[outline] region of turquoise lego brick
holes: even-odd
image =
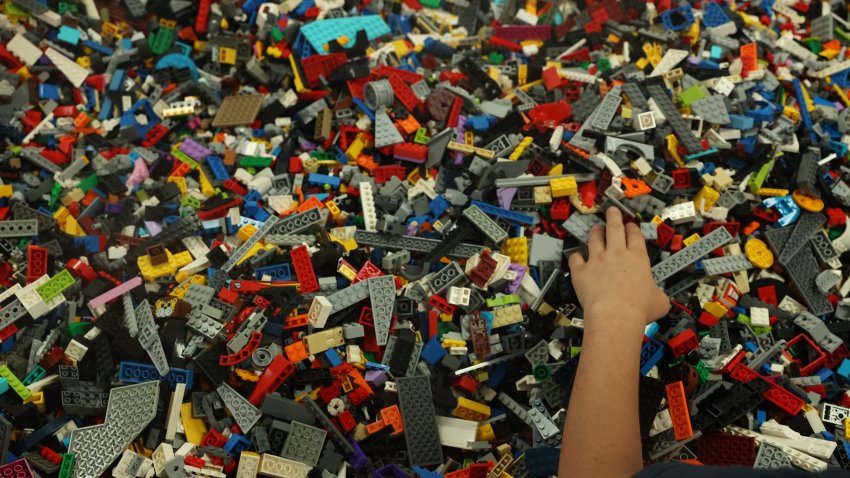
[[[343,36],[353,39],[359,30],[365,30],[370,41],[391,32],[389,27],[381,17],[376,15],[366,15],[357,17],[326,19],[310,23],[302,27],[300,31],[313,48],[320,54],[326,54],[324,45]]]

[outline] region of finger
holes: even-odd
[[[626,240],[621,211],[615,207],[609,207],[606,213],[606,218],[607,222],[606,229],[606,248],[616,250],[626,250]]]
[[[595,224],[591,229],[589,233],[588,248],[588,258],[590,259],[601,256],[605,249],[605,242],[603,228],[600,224]]]
[[[633,223],[628,223],[626,226],[626,231],[627,247],[629,250],[647,253],[646,252],[646,244],[645,239],[641,231],[639,226]]]
[[[581,267],[586,263],[585,260],[580,252],[576,252],[571,254],[568,261],[569,267],[571,271],[575,271]]]

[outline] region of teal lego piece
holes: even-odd
[[[313,48],[320,54],[326,54],[324,45],[343,36],[354,39],[358,31],[363,30],[367,31],[367,38],[371,41],[383,35],[390,33],[390,28],[379,15],[364,15],[357,17],[326,19],[310,23],[302,27],[300,31]]]

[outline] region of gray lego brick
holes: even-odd
[[[646,98],[641,90],[639,85],[635,83],[625,83],[620,86],[634,108],[639,109],[643,109],[648,107],[648,103]]]
[[[819,272],[818,264],[813,252],[807,248],[803,248],[785,265],[785,269],[810,312],[815,315],[827,314],[833,312],[833,306],[829,301],[816,287],[816,278]],[[764,233],[768,243],[774,251],[782,250],[792,233],[791,227],[768,230]]]
[[[27,311],[17,298],[12,301],[12,302],[3,307],[0,311],[0,329],[5,328],[23,317],[27,316]]]
[[[793,319],[794,324],[804,330],[820,346],[829,353],[834,352],[843,342],[840,338],[832,333],[827,327],[825,323],[815,316],[807,312],[803,312]]]
[[[593,116],[590,120],[590,126],[595,129],[602,131],[606,130],[613,119],[622,101],[620,91],[621,87],[613,87],[608,93],[596,109]]]
[[[292,421],[281,455],[283,457],[313,466],[317,465],[323,449],[327,431],[296,421]]]
[[[773,469],[792,468],[790,458],[781,448],[766,441],[762,441],[759,445],[759,449],[754,463],[752,468],[759,469]]]
[[[430,381],[427,376],[412,376],[397,379],[397,391],[400,410],[405,427],[405,438],[410,466],[418,466],[437,465],[443,463],[443,454],[435,416],[435,410],[431,392]]]
[[[549,358],[549,353],[548,344],[544,339],[537,343],[537,344],[526,351],[524,355],[526,359],[530,362],[532,366],[541,363],[547,363]]]
[[[690,105],[695,115],[710,123],[725,125],[731,123],[726,102],[726,97],[722,95],[711,95],[695,101]]]
[[[231,254],[227,261],[218,269],[225,272],[230,272],[236,265],[239,260],[258,242],[267,234],[276,228],[280,219],[274,216],[272,216],[246,241],[235,250]]]
[[[419,252],[426,253],[430,252],[439,246],[442,241],[435,239],[431,239],[405,236],[401,237],[389,234],[356,230],[354,238],[360,244],[376,247],[380,247],[392,250],[407,250],[411,252]],[[473,255],[482,252],[483,247],[479,245],[462,243],[454,248],[446,255],[449,257],[459,259],[467,259]]]
[[[660,282],[668,278],[674,274],[682,270],[702,257],[708,254],[713,250],[726,244],[732,240],[732,235],[723,227],[719,227],[689,246],[652,267],[652,274],[655,281]]]
[[[217,389],[218,393],[231,415],[239,426],[243,433],[247,433],[261,417],[260,411],[241,395],[224,382]]]
[[[707,275],[718,275],[731,272],[735,272],[743,270],[747,270],[753,268],[752,264],[743,253],[738,255],[726,256],[715,258],[705,259],[701,261],[704,270]]]
[[[462,214],[477,228],[494,243],[498,245],[508,237],[508,233],[503,229],[492,219],[477,206],[473,205],[464,210]]]
[[[375,330],[376,340],[379,345],[386,345],[392,319],[392,313],[395,301],[395,288],[393,276],[381,276],[367,279]]]
[[[778,261],[785,266],[798,252],[804,248],[808,241],[820,228],[826,222],[826,218],[823,214],[815,213],[803,212],[796,224],[790,236],[779,254]]]
[[[563,224],[564,229],[581,242],[587,244],[589,238],[588,236],[591,229],[595,224],[600,224],[604,226],[605,222],[597,216],[593,214],[582,214],[576,211]]]
[[[462,280],[466,277],[462,268],[457,263],[453,261],[429,278],[428,284],[435,294],[440,294],[448,288]]]
[[[701,152],[703,149],[699,140],[683,119],[676,108],[666,90],[663,86],[656,84],[647,85],[647,91],[659,108],[676,135],[681,145],[691,154]]]
[[[75,459],[71,478],[90,478],[100,476],[142,432],[156,416],[159,393],[159,382],[155,381],[114,388],[110,391],[107,410],[103,424],[76,429],[71,434],[68,452],[74,454]]]
[[[38,221],[35,219],[25,219],[21,220],[8,220],[0,222],[0,237],[5,238],[28,237],[32,237],[38,235]]]
[[[147,299],[144,299],[134,311],[139,329],[138,340],[149,356],[158,373],[163,376],[167,375],[170,369],[168,362],[150,306]]]

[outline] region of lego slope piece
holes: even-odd
[[[432,399],[430,380],[425,376],[416,376],[412,377],[402,377],[397,380],[397,390],[399,401],[399,406],[405,426],[405,438],[407,445],[409,462],[411,466],[424,466],[442,463],[443,457],[438,429]]]
[[[75,460],[72,477],[95,478],[108,468],[155,417],[159,393],[159,382],[149,382],[140,384],[114,388],[110,391],[108,405],[103,424],[76,429],[72,432],[68,452],[74,454]]]
[[[376,340],[379,345],[385,345],[389,334],[392,317],[393,307],[395,296],[395,284],[393,276],[382,276],[367,279],[374,324]]]

